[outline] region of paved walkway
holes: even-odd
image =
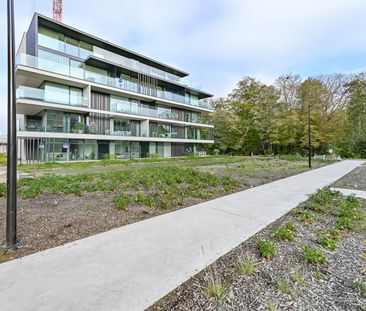
[[[331,189],[339,191],[344,195],[351,195],[353,194],[360,198],[365,199],[366,199],[366,191],[360,190],[351,189],[341,188],[333,188],[335,187],[331,188]]]
[[[363,161],[344,161],[335,164],[230,195],[103,233],[59,247],[51,249],[0,265],[0,309],[4,311],[53,310],[88,311],[119,310],[126,311],[143,310],[211,263],[283,215],[306,199],[307,195],[319,188],[330,184],[360,165]]]

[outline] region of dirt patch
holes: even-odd
[[[366,191],[366,164],[363,164],[363,165],[357,168],[342,178],[340,179],[332,185],[334,187],[352,189],[358,190],[362,190]]]
[[[166,209],[142,206],[132,203],[127,210],[117,210],[114,202],[118,192],[98,192],[84,193],[79,196],[53,193],[46,191],[35,199],[18,199],[18,236],[21,243],[21,248],[14,252],[8,252],[0,258],[0,262],[6,261],[70,242],[119,227],[199,203],[208,200],[207,198],[185,197],[181,205],[170,207]],[[239,191],[306,171],[306,163],[288,162],[281,161],[282,165],[276,166],[259,166],[248,172],[248,167],[244,168],[242,162],[236,165],[201,167],[196,169],[211,170],[212,174],[231,176],[241,181],[234,191]],[[5,210],[6,202],[5,198],[0,198],[0,228],[1,236],[5,237]],[[217,187],[214,197],[219,197],[229,193]],[[0,240],[0,245],[4,244],[4,240]],[[318,167],[326,164],[318,163]]]

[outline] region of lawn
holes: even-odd
[[[91,163],[89,170],[85,163],[45,164],[24,167],[34,176],[22,178],[18,181],[18,201],[19,237],[23,246],[19,251],[10,255],[0,257],[3,261],[69,242],[141,220],[189,206],[218,197],[302,172],[308,170],[306,161],[291,161],[272,158],[238,157],[207,157],[200,158],[156,159],[123,161],[113,160]],[[0,186],[0,227],[4,233],[6,187],[3,182]],[[328,164],[327,162],[314,162],[314,168]]]
[[[366,201],[360,200],[352,196],[343,196],[338,192],[325,188],[314,194],[304,203],[239,246],[199,273],[148,309],[149,311],[156,310],[301,310],[364,310],[366,305]]]

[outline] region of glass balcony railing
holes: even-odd
[[[19,127],[19,131],[45,132],[48,133],[59,133],[82,134],[105,135],[112,136],[116,136],[139,137],[147,137],[146,133],[140,131],[136,129],[113,131],[107,129],[104,131],[95,131],[89,126],[85,125],[84,129],[69,127],[71,126],[64,126],[60,125],[60,126],[49,124],[45,126],[41,124],[37,125],[28,125]]]
[[[85,80],[109,86],[123,89],[129,91],[151,96],[188,105],[212,110],[213,108],[210,104],[200,100],[193,100],[188,97],[170,92],[161,90],[131,81],[110,77],[106,75],[94,72],[75,66],[71,65],[70,59],[59,55],[55,55],[51,58],[43,58],[25,54],[19,54],[17,57],[17,63],[23,65],[60,74]]]
[[[38,44],[41,46],[84,59],[88,58],[90,55],[98,58],[103,59],[129,69],[153,76],[157,78],[197,89],[201,89],[201,86],[195,84],[186,78],[182,78],[179,76],[162,70],[142,63],[138,61],[112,52],[96,46],[90,46],[88,50],[77,46],[76,42],[73,44],[59,40],[41,33],[38,33]]]
[[[61,91],[60,92],[53,90],[49,90],[20,86],[17,90],[17,98],[20,98],[36,100],[53,103],[72,106],[84,107],[88,107],[88,102],[87,98],[82,97],[77,94],[71,94],[67,92],[66,93]]]

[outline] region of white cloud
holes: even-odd
[[[366,2],[362,0],[275,0],[200,0],[187,0],[183,2],[175,0],[161,0],[157,1],[143,0],[136,1],[118,0],[100,1],[80,0],[76,1],[64,0],[64,22],[70,25],[151,57],[175,66],[191,73],[192,78],[208,90],[219,96],[224,96],[234,88],[239,79],[246,75],[253,75],[269,83],[282,73],[291,72],[303,74],[319,73],[335,70],[347,72],[359,68],[364,68],[364,63],[355,61],[354,55],[366,55],[366,42],[364,38]],[[23,6],[24,1],[16,1],[16,21],[18,42],[23,31],[27,29],[33,8],[51,17],[52,1],[31,0],[28,5]],[[5,58],[6,38],[2,35],[0,45],[1,56],[0,65],[0,72],[2,76],[6,75]],[[0,26],[5,30],[5,2],[0,2]],[[1,86],[0,90],[7,89]]]

